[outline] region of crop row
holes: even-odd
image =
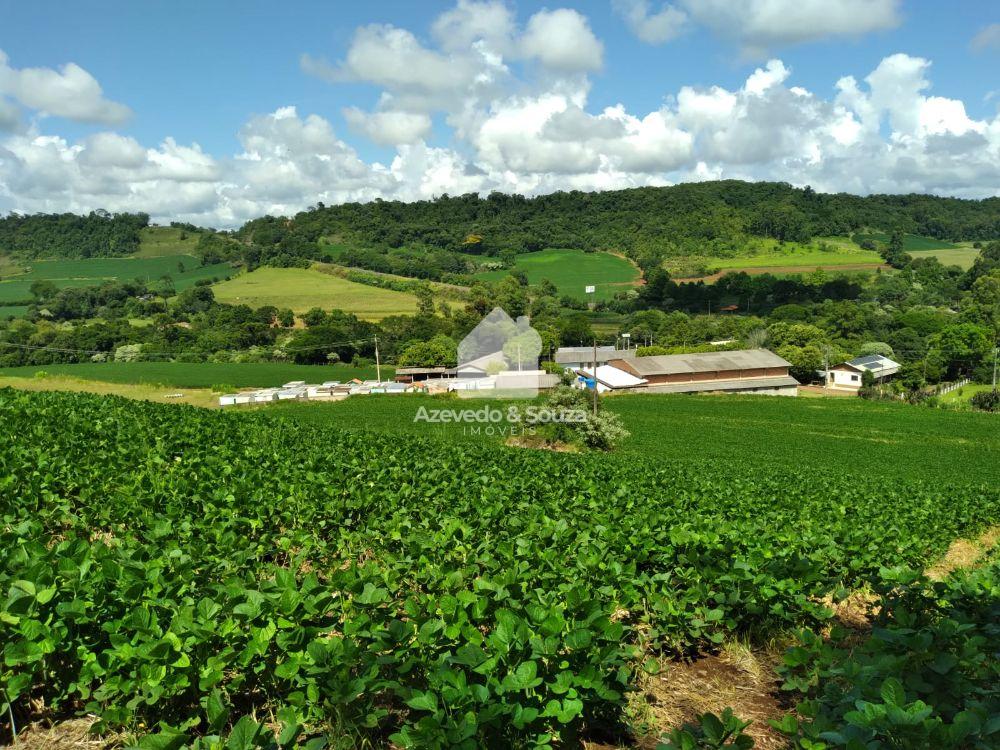
[[[618,723],[633,672],[647,653],[695,651],[732,635],[763,636],[825,617],[818,598],[875,579],[881,565],[919,565],[957,537],[982,527],[1000,510],[999,492],[822,475],[679,463],[640,467],[633,456],[564,455],[337,431],[248,414],[224,414],[81,395],[1,392],[0,417],[8,436],[0,451],[0,689],[17,717],[37,698],[56,711],[94,711],[108,724],[149,736],[147,747],[178,746],[190,735],[215,736],[250,714],[275,713],[289,744],[324,738],[333,746],[387,739],[405,747],[546,745]]]

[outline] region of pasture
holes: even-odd
[[[99,258],[64,260],[33,261],[24,263],[19,274],[5,277],[0,282],[0,304],[9,304],[31,300],[30,285],[37,280],[48,280],[60,288],[97,286],[108,281],[125,281],[139,279],[154,286],[160,282],[163,276],[170,276],[175,289],[181,291],[192,286],[199,280],[218,278],[226,278],[234,273],[233,267],[224,263],[201,267],[199,258],[189,255],[171,255],[166,256],[139,258]]]
[[[624,258],[607,252],[588,253],[573,249],[548,249],[518,255],[514,269],[478,272],[474,277],[489,281],[500,281],[512,271],[523,271],[532,285],[547,279],[555,285],[560,294],[583,300],[591,298],[584,291],[586,286],[593,284],[596,288],[595,295],[597,300],[612,299],[616,294],[633,290],[638,284],[642,273],[633,264]]]
[[[287,308],[296,313],[302,313],[315,307],[325,310],[339,309],[367,320],[379,320],[389,315],[412,314],[417,309],[416,298],[410,294],[357,283],[314,269],[265,267],[233,278],[212,287],[218,302],[233,304],[244,304],[253,307],[272,305],[280,309]]]
[[[200,237],[198,233],[188,232],[179,228],[167,226],[150,226],[140,230],[140,248],[134,257],[143,258],[149,258],[179,255],[194,255]]]
[[[320,383],[326,381],[346,381],[356,378],[364,380],[376,378],[375,366],[358,368],[346,364],[324,365],[302,365],[283,363],[227,363],[141,362],[119,363],[104,363],[56,364],[7,368],[0,368],[0,378],[32,378],[41,372],[52,376],[119,384],[156,385],[189,388],[210,388],[216,385],[224,385],[237,388],[279,386],[286,382],[301,380],[311,383]],[[385,365],[381,370],[384,379],[392,376],[394,369]]]
[[[955,265],[964,270],[970,269],[980,254],[980,249],[965,245],[956,247],[922,250],[912,250],[908,251],[913,258],[923,258],[932,257],[937,258],[944,266]]]

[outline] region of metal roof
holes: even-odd
[[[582,347],[560,347],[555,354],[555,362],[559,364],[568,364],[580,362],[593,362],[594,351],[593,347],[580,346]],[[597,346],[597,355],[599,361],[606,361],[612,357],[618,356],[621,353],[613,346]]]
[[[702,392],[731,391],[746,391],[798,386],[798,381],[792,376],[777,376],[768,378],[759,378],[716,381],[707,381],[650,385],[646,386],[644,390],[650,393],[679,393]]]
[[[597,368],[597,380],[611,389],[635,387],[640,386],[647,382],[646,380],[634,377],[631,373],[609,365],[599,365]],[[576,372],[592,379],[592,368],[583,367],[578,369]]]
[[[902,365],[886,357],[876,354],[859,357],[843,363],[859,370],[867,370],[876,374],[882,371],[894,368],[898,370]]]
[[[620,357],[641,376],[645,376],[756,369],[766,368],[789,367],[790,363],[772,352],[763,349],[639,357]]]

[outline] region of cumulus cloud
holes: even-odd
[[[122,123],[131,116],[131,110],[124,105],[104,98],[101,86],[91,74],[74,63],[64,64],[59,71],[49,68],[27,68],[17,69],[10,66],[8,56],[0,49],[0,95],[7,95],[29,109],[36,110],[44,114],[59,116],[74,120],[112,125]]]
[[[20,109],[12,102],[1,96],[0,97],[0,132],[19,130],[22,125],[22,119]]]
[[[366,112],[356,107],[348,107],[343,110],[344,118],[354,131],[381,145],[389,145],[410,144],[423,139],[430,133],[432,125],[431,118],[425,113],[417,113],[393,110]]]
[[[688,14],[673,5],[666,3],[654,12],[649,0],[613,0],[613,8],[624,20],[633,33],[641,40],[650,44],[662,44],[672,40],[684,32],[688,24]]]
[[[238,132],[238,153],[217,156],[167,137],[153,149],[121,133],[100,132],[73,142],[43,131],[49,120],[23,120],[17,100],[0,96],[0,122],[12,122],[0,136],[0,205],[27,211],[146,210],[156,217],[229,227],[261,214],[286,215],[316,203],[418,198],[495,190],[531,194],[570,189],[595,190],[724,178],[780,180],[828,191],[873,192],[933,192],[974,197],[1000,195],[1000,116],[976,120],[961,101],[932,90],[930,60],[905,54],[887,55],[868,75],[830,80],[819,95],[797,84],[796,71],[776,57],[759,64],[734,86],[685,86],[661,93],[662,106],[635,112],[621,103],[597,109],[591,105],[588,72],[602,64],[604,51],[583,15],[562,9],[539,11],[519,27],[507,5],[494,0],[462,0],[432,23],[428,40],[391,25],[359,28],[342,60],[332,64],[305,57],[302,66],[332,81],[364,81],[378,88],[381,96],[371,111],[348,106],[342,112],[350,131],[394,150],[384,163],[364,160],[328,119],[288,106],[250,117]],[[644,19],[660,14],[666,6],[641,5]],[[436,144],[433,123],[440,123],[449,140]],[[694,16],[683,0],[674,4]]]
[[[989,50],[995,51],[1000,50],[1000,23],[993,23],[980,30],[973,38],[970,43],[970,47],[977,52],[981,52]]]
[[[521,52],[525,57],[538,60],[543,66],[559,72],[579,72],[595,70],[601,67],[603,58],[603,46],[593,33],[586,18],[577,11],[569,9],[557,9],[552,11],[541,10],[530,18],[521,41]]]
[[[851,37],[894,28],[900,24],[899,0],[739,0],[677,0],[676,4],[665,3],[654,13],[648,0],[614,0],[615,8],[636,36],[647,43],[656,44],[667,42],[679,35],[687,24],[698,24],[721,36],[735,40],[750,54],[759,56],[777,47],[839,36]]]

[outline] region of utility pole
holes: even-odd
[[[994,352],[994,361],[992,383],[993,390],[997,390],[998,357],[1000,357],[1000,347],[995,347]]]
[[[593,344],[593,368],[592,372],[594,381],[593,410],[594,415],[596,416],[598,412],[598,388],[597,365],[597,342],[595,336]]]
[[[381,384],[379,349],[378,349],[377,334],[374,338],[375,348],[376,367],[377,375],[377,381]]]

